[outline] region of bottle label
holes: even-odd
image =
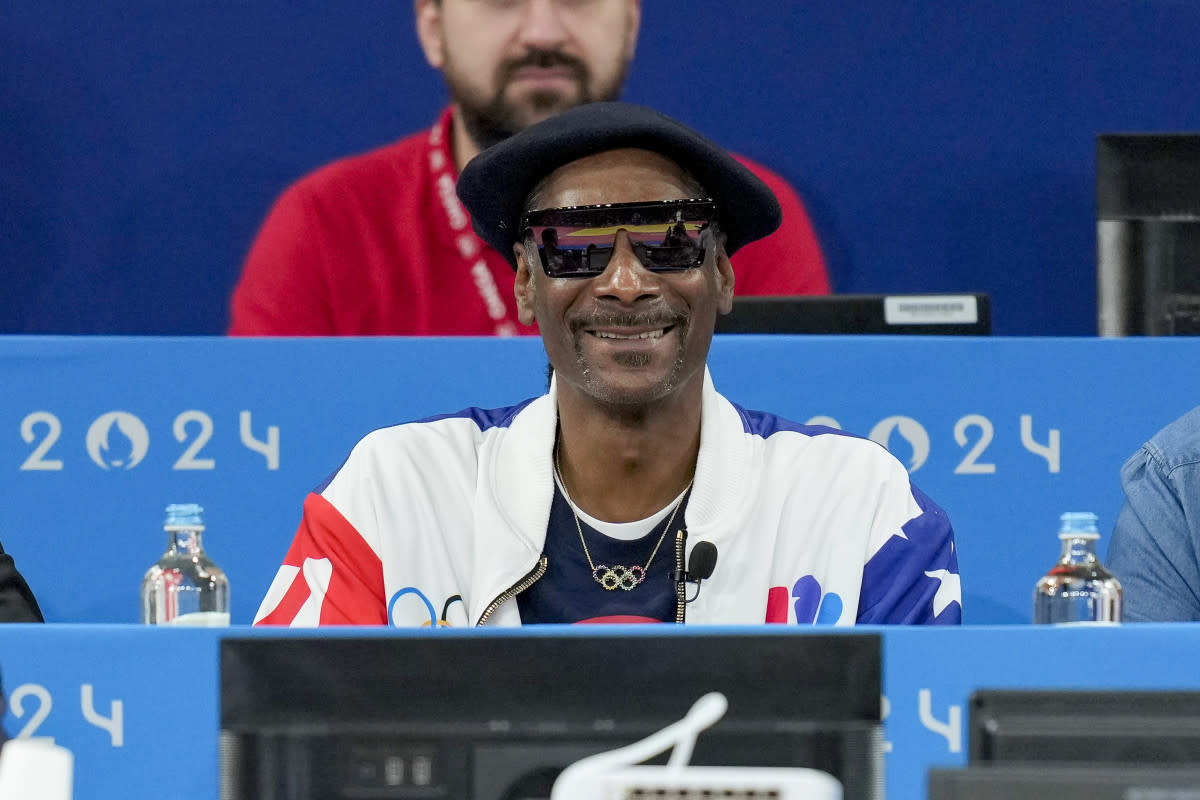
[[[180,626],[205,627],[228,627],[230,623],[230,614],[226,612],[193,612],[180,615],[170,620],[165,624]]]

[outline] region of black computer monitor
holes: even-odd
[[[839,335],[844,334],[959,335],[985,336],[991,334],[991,313],[989,295],[980,293],[952,294],[847,294],[800,296],[735,296],[731,313],[717,317],[716,332],[730,334],[810,334]]]
[[[969,745],[968,760],[970,764],[1016,764],[1037,762],[1143,764],[1200,764],[1200,691],[1102,690],[1009,690],[981,689],[972,694],[969,705]]]
[[[399,799],[506,800],[548,797],[553,781],[564,767],[586,756],[634,742],[682,718],[701,695],[718,690],[729,700],[726,715],[698,737],[690,764],[714,766],[799,766],[825,771],[842,781],[846,800],[882,797],[880,636],[866,633],[723,632],[667,627],[660,631],[559,631],[553,629],[501,632],[439,630],[379,635],[296,635],[223,638],[220,653],[222,797],[231,800]]]
[[[929,771],[927,800],[1029,800],[1033,798],[1053,798],[1057,800],[1192,800],[1200,796],[1200,767],[1116,765],[995,765],[960,768],[934,768]]]
[[[1108,133],[1097,137],[1097,277],[1098,333],[1103,336],[1158,335],[1200,335],[1200,132],[1172,133]]]

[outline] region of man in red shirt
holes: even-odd
[[[536,328],[520,323],[511,289],[512,269],[506,258],[479,239],[454,191],[459,171],[484,148],[550,116],[583,103],[617,98],[634,53],[641,17],[641,0],[415,0],[416,27],[428,63],[443,74],[452,102],[432,128],[370,152],[328,164],[288,188],[276,202],[253,244],[232,299],[230,335],[512,335],[536,333]],[[824,294],[831,288],[811,223],[797,194],[779,175],[744,158],[739,159],[779,197],[784,221],[779,231],[744,248],[733,261],[739,294]]]

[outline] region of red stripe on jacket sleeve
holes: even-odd
[[[302,520],[283,564],[299,570],[278,605],[255,624],[260,625],[290,625],[315,590],[324,589],[319,618],[319,625],[384,625],[387,621],[386,603],[381,561],[350,522],[324,497],[311,492],[305,499]],[[306,563],[328,561],[331,568],[326,586],[309,586],[309,577],[321,571],[306,567]]]

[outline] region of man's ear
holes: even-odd
[[[734,296],[735,276],[731,261],[722,243],[717,250],[716,275],[718,295],[717,310],[722,315],[730,313]]]
[[[440,0],[414,0],[414,8],[416,31],[427,62],[435,69],[441,70],[445,62],[444,42],[442,20],[443,9]]]
[[[640,29],[641,15],[641,4],[640,0],[631,0],[629,7],[629,11],[627,37],[627,56],[631,61],[635,52]]]
[[[523,242],[518,242],[513,244],[513,250],[516,257],[517,267],[514,285],[514,292],[518,313],[518,317],[523,325],[533,325],[537,319],[534,310],[536,291],[536,284]]]

